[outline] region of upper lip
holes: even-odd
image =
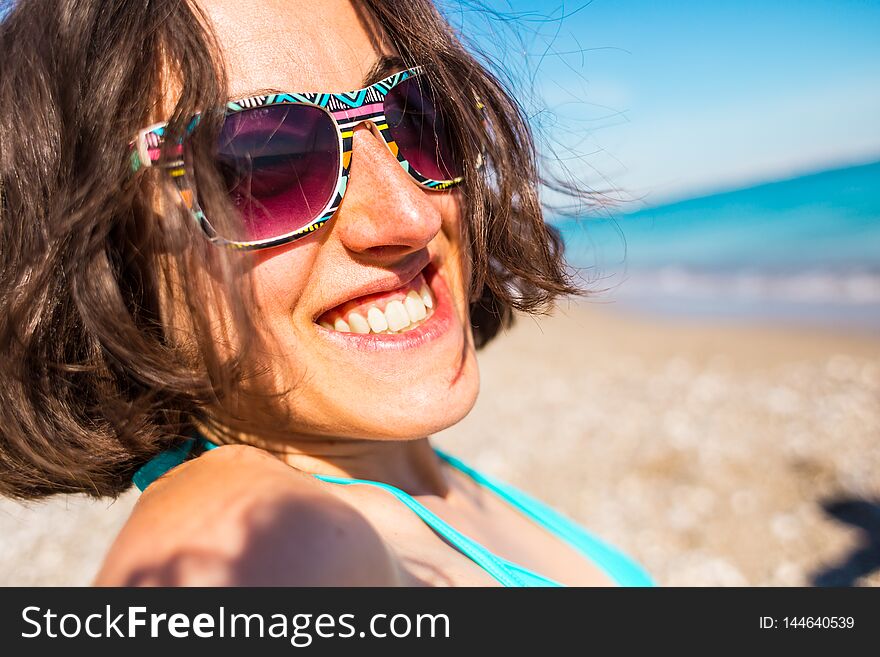
[[[345,303],[353,299],[367,295],[390,291],[401,287],[409,283],[431,263],[431,257],[425,252],[421,257],[415,258],[399,267],[391,268],[388,275],[381,278],[369,281],[358,287],[341,292],[336,296],[328,300],[313,316],[313,322],[329,310]]]

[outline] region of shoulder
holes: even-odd
[[[326,490],[326,485],[296,470],[262,450],[247,446],[222,446],[180,466],[151,485],[140,498],[131,515],[112,546],[95,581],[96,585],[253,585],[320,586],[386,585],[395,584],[395,567],[384,542],[361,513]]]

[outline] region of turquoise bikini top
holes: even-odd
[[[509,485],[476,471],[454,457],[434,448],[440,458],[498,496],[538,524],[568,543],[601,568],[621,586],[654,586],[653,581],[641,567],[612,546],[600,540],[566,517],[535,499]],[[481,545],[455,529],[403,490],[381,482],[322,475],[312,475],[323,482],[344,485],[370,485],[388,491],[415,513],[440,536],[486,571],[502,585],[512,587],[563,586],[554,581],[517,564],[497,556]],[[169,470],[183,462],[197,444],[207,451],[218,446],[200,437],[188,440],[178,447],[161,453],[137,471],[132,480],[141,491]]]

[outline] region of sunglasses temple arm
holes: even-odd
[[[178,163],[158,164],[161,148],[164,142],[164,128],[168,126],[166,122],[158,122],[140,130],[129,144],[129,157],[132,174],[141,169],[155,166],[165,168],[176,166]]]

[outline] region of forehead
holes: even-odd
[[[274,88],[297,92],[320,91],[346,91],[358,88],[379,57],[392,51],[383,46],[377,31],[370,26],[368,16],[357,9],[350,0],[197,0],[211,22],[224,57],[230,84],[230,98],[250,96],[255,89]]]

